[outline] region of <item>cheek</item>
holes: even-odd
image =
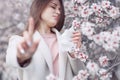
[[[49,15],[51,14],[45,14],[41,16],[42,20],[43,21],[48,25],[51,27],[56,25],[57,24],[57,20],[55,20]]]
[[[44,11],[43,12],[41,16],[42,19],[50,19],[50,18],[52,15],[53,14],[51,10],[48,9]]]
[[[51,26],[51,27],[56,25],[58,21],[59,20],[55,20],[55,18],[53,16],[54,12],[50,9],[48,9],[44,11],[41,16],[42,20],[46,22],[47,24]]]

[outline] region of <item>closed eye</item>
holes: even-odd
[[[57,9],[58,8],[61,13],[61,7],[57,4],[53,2],[52,3],[51,1],[50,6],[52,9]]]
[[[56,6],[50,6],[54,9],[56,9]]]

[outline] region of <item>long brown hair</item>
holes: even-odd
[[[51,0],[33,0],[30,10],[30,16],[33,17],[34,21],[34,27],[35,25],[34,30],[35,30],[39,27],[40,23],[40,18],[43,11]],[[56,26],[55,27],[59,32],[62,28],[64,24],[64,17],[65,19],[64,12],[64,8],[62,0],[59,0],[61,7],[61,12],[60,19]],[[27,24],[27,28],[28,30],[28,26]]]

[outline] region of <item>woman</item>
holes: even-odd
[[[60,37],[61,35],[59,32],[61,29],[64,23],[64,10],[62,0],[34,0],[31,7],[30,14],[31,18],[29,20],[29,24],[26,31],[24,31],[23,36],[18,36],[16,35],[11,37],[9,43],[9,45],[7,51],[6,59],[6,63],[15,67],[17,67],[19,75],[19,79],[22,80],[45,80],[46,76],[47,76],[51,73],[60,78],[60,80],[70,80],[72,79],[74,75],[76,75],[79,70],[80,69],[81,69],[83,64],[77,59],[74,58],[74,54],[69,54],[65,51],[63,51],[60,49],[65,47],[61,45]],[[80,32],[75,32],[73,33],[72,42],[76,43],[78,48],[79,48],[81,44],[79,40],[80,40]]]

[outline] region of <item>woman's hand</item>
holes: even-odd
[[[76,46],[76,48],[80,48],[81,46],[81,35],[80,31],[75,31],[74,33],[73,31],[72,41]],[[74,54],[75,53],[69,55],[74,58],[75,57]]]
[[[76,48],[80,48],[81,46],[81,35],[80,31],[77,31],[73,32],[72,40],[75,45],[76,43]]]
[[[17,54],[18,62],[21,63],[25,61],[26,60],[30,59],[33,55],[35,52],[37,48],[39,43],[39,39],[37,40],[33,40],[34,28],[34,22],[33,18],[29,18],[29,24],[28,31],[24,31],[23,34],[22,40],[19,44],[18,42],[17,49]]]

